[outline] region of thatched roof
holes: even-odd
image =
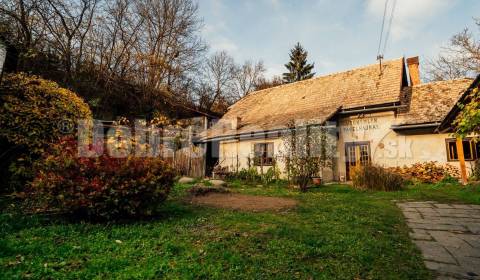
[[[456,103],[459,98],[467,89],[472,83],[473,79],[459,79],[455,80],[441,81],[417,85],[410,87],[403,88],[403,93],[406,97],[408,106],[405,111],[398,116],[404,118],[400,125],[405,125],[429,123],[441,122],[443,119]]]
[[[381,70],[379,63],[347,71],[314,78],[307,80],[275,87],[251,93],[230,107],[228,111],[217,124],[207,131],[203,136],[204,140],[218,137],[262,131],[268,131],[286,127],[291,120],[314,120],[318,123],[324,122],[336,113],[340,108],[347,109],[399,102],[402,86],[402,80],[404,68],[403,58],[393,60],[383,61]],[[241,117],[240,127],[236,130],[232,129],[230,121]]]

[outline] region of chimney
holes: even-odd
[[[412,86],[417,85],[421,83],[420,79],[419,66],[419,59],[417,55],[416,57],[412,57],[408,58],[407,59],[406,61],[409,72],[410,80]]]
[[[234,117],[231,121],[231,125],[233,130],[236,130],[240,128],[241,126],[241,118],[237,116],[238,117]]]

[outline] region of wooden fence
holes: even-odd
[[[175,169],[178,172],[182,175],[192,177],[204,177],[205,173],[205,169],[204,150],[198,147],[192,146],[193,147],[188,147],[175,151],[170,157],[166,157],[165,160],[171,164]]]

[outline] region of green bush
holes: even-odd
[[[353,186],[356,188],[366,190],[393,191],[399,190],[403,187],[405,183],[403,177],[395,173],[391,172],[384,168],[379,166],[373,165],[365,165],[367,166],[362,166],[353,170],[352,178]]]
[[[252,166],[248,168],[243,168],[237,172],[233,172],[228,175],[226,179],[235,180],[240,180],[250,184],[263,183],[261,184],[267,185],[280,180],[280,171],[275,162],[274,164],[267,169],[263,174],[260,174],[255,166]]]
[[[474,164],[472,171],[472,173],[471,175],[473,180],[480,180],[480,160],[478,159],[477,159]]]
[[[35,165],[36,176],[29,189],[26,197],[30,199],[31,204],[41,211],[58,211],[68,214],[72,214],[76,217],[87,217],[97,219],[108,219],[120,217],[129,217],[149,215],[153,214],[155,209],[166,199],[174,182],[174,170],[167,164],[158,158],[144,158],[138,157],[114,158],[107,155],[102,155],[98,157],[84,158],[78,157],[76,140],[72,138],[67,138],[52,146]]]
[[[88,106],[81,98],[71,91],[60,87],[54,82],[21,73],[22,74],[9,74],[4,77],[0,86],[0,144],[4,152],[2,160],[2,179],[10,178],[10,182],[0,182],[4,185],[8,184],[15,189],[21,188],[25,182],[32,178],[31,167],[33,161],[44,152],[48,145],[58,140],[66,135],[75,133],[75,125],[78,119],[92,119],[92,114]]]
[[[250,167],[246,169],[244,168],[243,167],[240,171],[231,173],[228,175],[227,179],[236,179],[244,181],[251,183],[256,183],[261,181],[262,179],[261,175],[258,172],[256,167]]]

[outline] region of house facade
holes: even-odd
[[[441,124],[472,84],[473,80],[464,79],[427,83],[421,84],[419,77],[418,57],[405,59],[401,58],[359,68],[254,92],[232,105],[219,122],[204,133],[200,140],[209,144],[218,158],[218,165],[230,171],[236,171],[254,166],[260,172],[264,172],[275,163],[284,172],[285,138],[283,133],[292,127],[292,123],[316,125],[327,127],[334,141],[336,157],[332,168],[322,169],[321,175],[325,181],[334,180],[349,180],[352,167],[368,163],[372,163],[387,167],[403,166],[421,162],[435,161],[441,164],[449,164],[460,167],[458,148],[462,148],[467,170],[471,169],[474,161],[480,154],[480,146],[468,138],[459,144],[448,130],[438,130]]]

